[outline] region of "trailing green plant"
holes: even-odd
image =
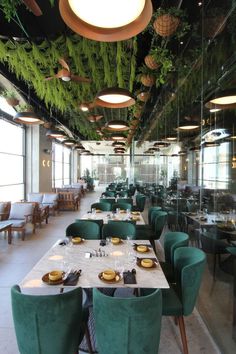
[[[6,98],[12,98],[17,99],[17,95],[15,91],[13,90],[6,90],[8,89],[4,90],[1,92],[0,91],[0,96]]]
[[[23,103],[18,105],[17,104],[16,108],[18,112],[25,112],[32,111],[34,110],[32,106],[26,103]]]

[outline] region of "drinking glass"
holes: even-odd
[[[120,208],[116,208],[116,214],[119,214],[120,212]]]

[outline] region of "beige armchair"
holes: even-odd
[[[19,202],[15,203],[11,204],[10,214],[8,220],[12,222],[12,231],[14,231],[21,232],[22,236],[22,240],[26,239],[25,238],[25,234],[26,224],[30,222],[32,223],[33,227],[33,233],[35,233],[35,211],[37,207],[37,203],[27,202]]]

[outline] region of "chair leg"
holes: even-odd
[[[89,353],[92,354],[93,352],[93,351],[90,338],[89,330],[87,325],[86,323],[85,330],[85,335],[88,347]]]
[[[25,230],[26,229],[22,230],[22,241],[26,240],[25,239]]]
[[[188,354],[188,348],[186,334],[184,320],[183,316],[179,316],[181,317],[177,317],[177,320],[179,325],[181,337],[183,348],[183,352],[184,354]]]
[[[214,254],[214,258],[213,269],[213,278],[215,281],[216,269],[216,254]]]

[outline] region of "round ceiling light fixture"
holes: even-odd
[[[113,87],[111,88],[106,88],[102,90],[98,93],[97,94],[95,98],[95,103],[96,105],[108,108],[123,108],[131,106],[135,104],[135,100],[132,94],[127,90],[122,88]]]
[[[66,136],[65,132],[62,131],[58,129],[48,129],[46,133],[46,136],[50,138],[61,139],[65,138]]]
[[[206,148],[209,147],[215,147],[220,146],[220,143],[215,141],[207,141],[209,142],[205,142],[201,145]]]
[[[179,156],[183,156],[187,154],[187,151],[185,150],[180,150],[178,153]]]
[[[34,112],[29,111],[25,112],[19,112],[13,117],[13,121],[19,123],[29,125],[37,125],[44,124],[44,121]]]
[[[107,42],[112,42],[124,40],[134,37],[145,29],[150,21],[152,16],[152,4],[151,0],[121,0],[117,1],[105,0],[59,0],[59,11],[65,23],[75,32],[86,38],[98,41]]]
[[[120,120],[113,120],[109,122],[106,125],[107,128],[112,131],[125,131],[129,130],[129,126],[126,121]]]
[[[236,90],[234,89],[230,89],[228,90],[220,91],[217,93],[211,98],[209,100],[205,105],[207,108],[214,109],[214,108],[225,109],[235,108],[236,106]]]
[[[72,146],[76,144],[76,141],[73,139],[67,139],[63,141],[63,145],[64,144],[68,146]]]
[[[177,136],[174,135],[170,135],[166,137],[166,140],[169,141],[176,141],[177,140]]]
[[[195,123],[196,124],[192,123],[192,124],[188,122],[186,122],[184,123],[179,125],[176,129],[176,130],[183,131],[194,130],[199,128],[199,125]]]
[[[124,142],[118,141],[116,141],[112,143],[112,147],[121,148],[125,148],[126,144]]]
[[[111,135],[111,139],[117,141],[122,141],[126,140],[126,136],[124,134],[120,133],[114,133]]]
[[[170,146],[170,144],[166,142],[159,141],[155,143],[154,146],[156,148],[165,148],[169,146]]]

